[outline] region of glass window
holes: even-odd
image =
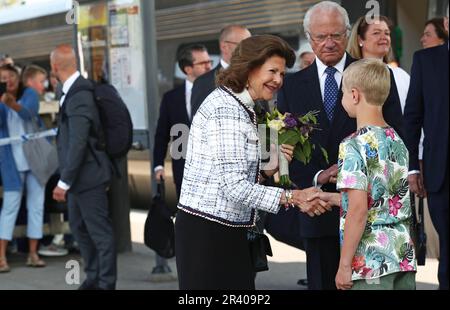
[[[80,6],[80,18],[78,26],[78,39],[82,74],[93,81],[110,83],[116,88],[127,105],[130,112],[135,130],[148,129],[147,114],[146,87],[143,44],[144,35],[143,34],[140,0],[115,0],[111,1],[98,1]]]

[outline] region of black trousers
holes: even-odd
[[[70,228],[80,248],[80,252],[85,264],[86,282],[90,286],[96,286],[103,289],[115,289],[117,274],[117,260],[111,219],[109,215],[108,203],[106,189],[106,185],[102,185],[95,188],[79,193],[68,193],[68,199],[69,221]]]
[[[430,216],[434,226],[439,236],[439,261],[438,274],[439,288],[443,290],[449,290],[449,212],[449,182],[448,167],[447,169],[447,175],[443,187],[439,192],[431,193],[427,193],[427,196],[429,207]]]
[[[230,227],[178,210],[175,228],[175,241],[177,270],[180,290],[255,290],[254,276],[247,239],[247,228],[240,228]]]
[[[340,252],[339,237],[323,237],[319,238],[304,238],[304,242],[307,259],[307,269],[308,289],[313,290],[336,290],[335,281],[335,277],[338,269],[340,257]]]

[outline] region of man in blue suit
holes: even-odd
[[[316,55],[316,59],[312,65],[294,74],[287,76],[283,86],[278,95],[278,107],[281,112],[290,112],[297,115],[301,115],[311,111],[319,111],[318,120],[320,130],[315,131],[311,137],[313,143],[317,146],[313,152],[311,161],[306,165],[295,160],[291,163],[290,170],[291,179],[302,189],[312,185],[319,186],[325,191],[336,191],[337,161],[339,144],[346,137],[356,131],[356,122],[348,116],[341,104],[342,94],[340,87],[343,71],[354,60],[345,52],[350,26],[348,15],[345,9],[336,3],[329,1],[323,1],[310,8],[304,18],[304,30],[313,50]],[[319,290],[336,289],[335,278],[338,268],[340,255],[339,236],[339,210],[335,208],[330,212],[312,218],[300,213],[300,235],[303,239],[307,258],[307,276],[309,289]],[[402,132],[401,106],[396,86],[391,72],[391,90],[383,109],[385,119],[398,133]],[[321,153],[319,145],[326,149],[329,157],[329,165],[325,160]]]
[[[186,75],[186,79],[183,84],[165,93],[160,106],[160,112],[155,135],[154,160],[153,164],[155,175],[157,181],[165,177],[164,168],[164,160],[166,156],[168,145],[171,140],[175,141],[180,138],[186,142],[189,128],[192,120],[191,94],[193,83],[197,77],[211,70],[212,62],[206,48],[202,45],[192,45],[183,49],[178,56],[178,64],[180,68]],[[177,147],[171,151],[173,176],[176,187],[177,196],[179,197],[183,178],[184,160],[183,151]],[[171,137],[171,131],[174,128],[176,132],[176,136]],[[187,148],[186,143],[177,146]],[[178,129],[185,129],[179,132]],[[174,153],[180,151],[178,155]],[[180,126],[176,129],[174,126]]]
[[[410,153],[409,175],[408,179],[411,191],[422,197],[426,190],[431,219],[439,235],[440,257],[438,271],[439,288],[449,290],[449,258],[448,254],[449,246],[449,155],[448,151],[449,127],[449,46],[447,41],[446,44],[439,46],[418,51],[414,54],[409,91],[406,102],[404,118],[406,134],[405,141]],[[418,156],[418,149],[422,127],[424,131],[423,171],[420,171]],[[448,32],[448,6],[445,21],[445,27]]]

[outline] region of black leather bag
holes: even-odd
[[[423,266],[425,265],[426,257],[426,252],[427,252],[426,248],[427,236],[425,232],[424,221],[423,198],[419,198],[419,204],[417,212],[416,211],[415,199],[415,195],[411,193],[411,207],[413,213],[412,230],[412,235],[415,246],[416,254],[417,264]]]
[[[247,233],[247,238],[249,243],[249,247],[251,258],[252,264],[255,272],[268,271],[268,264],[267,255],[272,256],[272,251],[268,237],[264,234],[257,231],[253,229],[249,229]]]
[[[157,193],[153,199],[152,207],[150,207],[144,228],[144,241],[145,245],[156,252],[160,256],[164,258],[171,258],[175,256],[174,223],[172,219],[172,214],[165,202],[165,188],[164,183],[162,180],[157,187]]]

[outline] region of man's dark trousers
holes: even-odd
[[[117,269],[116,255],[114,239],[111,220],[109,214],[107,195],[106,191],[107,183],[79,193],[68,193],[68,206],[71,230],[75,237],[79,245],[81,254],[84,261],[87,278],[85,282],[101,289],[115,289]]]

